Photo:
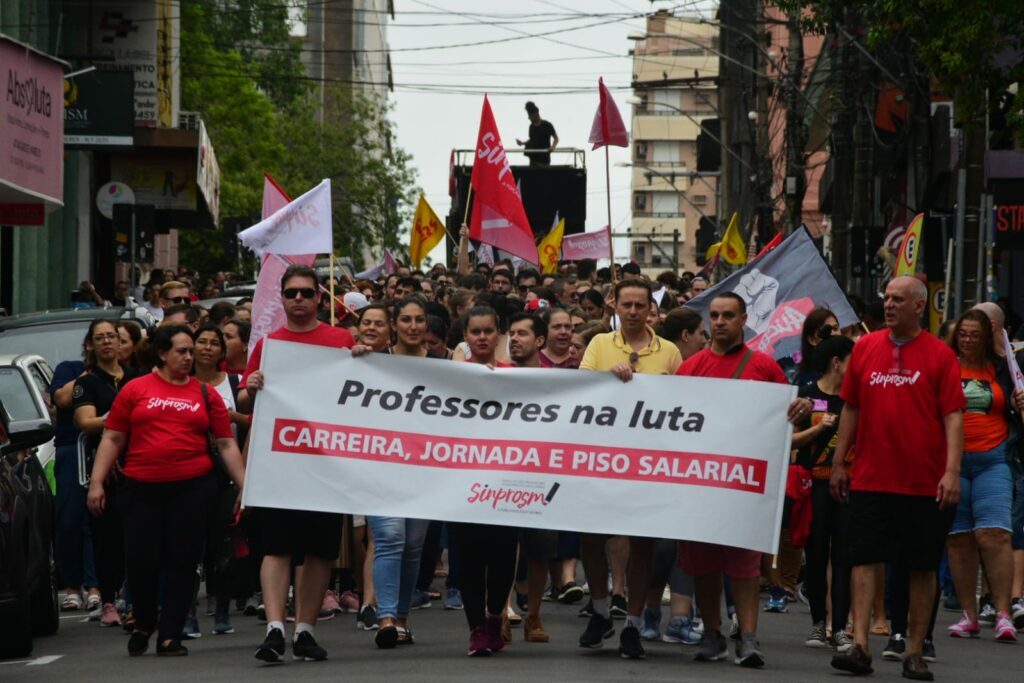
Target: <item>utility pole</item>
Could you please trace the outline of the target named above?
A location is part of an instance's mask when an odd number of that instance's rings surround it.
[[[725,223],[733,213],[738,213],[741,226],[749,224],[756,208],[756,173],[750,169],[756,169],[754,126],[749,118],[751,112],[756,113],[757,77],[744,67],[756,70],[758,66],[755,56],[756,50],[747,36],[758,34],[753,25],[755,16],[759,16],[758,0],[722,0],[719,10],[720,25],[719,38],[720,53],[726,57],[719,60],[719,110],[721,114],[721,139],[723,147],[721,174],[721,202],[717,211],[719,236]]]

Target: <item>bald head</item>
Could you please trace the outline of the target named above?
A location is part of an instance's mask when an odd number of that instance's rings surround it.
[[[985,313],[993,323],[994,331],[1002,330],[1005,326],[1005,314],[1002,309],[995,302],[983,302],[974,306],[972,310],[979,310]]]
[[[908,297],[915,303],[919,301],[926,302],[928,298],[928,292],[925,284],[917,278],[909,276],[901,276],[893,279],[890,284],[905,292]]]
[[[927,301],[927,288],[921,281],[913,277],[901,276],[891,280],[886,287],[883,308],[887,326],[897,338],[906,339],[913,338],[920,330],[920,318],[924,311]]]

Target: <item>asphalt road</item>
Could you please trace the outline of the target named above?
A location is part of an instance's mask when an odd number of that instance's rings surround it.
[[[266,629],[256,618],[234,614],[235,635],[211,636],[212,617],[200,617],[204,637],[188,643],[189,657],[169,659],[155,657],[153,644],[145,657],[129,658],[126,652],[126,636],[121,629],[104,629],[93,623],[83,623],[83,613],[65,617],[56,636],[38,639],[31,660],[0,661],[0,681],[58,681],[62,682],[135,680],[150,681],[268,681],[273,680],[542,681],[675,681],[698,680],[745,681],[838,681],[846,676],[829,669],[830,651],[808,649],[802,645],[811,623],[806,605],[792,605],[788,614],[761,614],[760,639],[769,664],[762,672],[742,669],[727,661],[712,663],[693,662],[693,647],[657,643],[647,644],[647,660],[627,661],[617,657],[617,636],[600,651],[581,650],[575,643],[586,622],[576,616],[578,606],[543,603],[542,618],[553,639],[547,644],[524,643],[520,628],[505,651],[489,658],[466,658],[467,630],[462,612],[442,610],[436,601],[433,607],[414,612],[410,622],[418,642],[414,646],[386,651],[377,650],[369,633],[355,629],[354,615],[343,615],[317,625],[317,640],[329,651],[329,661],[317,663],[292,662],[272,667],[260,665],[252,656]],[[931,666],[938,681],[1020,681],[1024,643],[1010,645],[995,643],[988,628],[980,640],[964,641],[945,637],[945,628],[957,615],[940,611],[937,646],[939,661]],[[901,680],[899,663],[882,661],[879,655],[886,639],[874,636],[872,644],[876,659],[874,680]]]

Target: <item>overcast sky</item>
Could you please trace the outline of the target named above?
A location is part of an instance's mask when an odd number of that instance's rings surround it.
[[[706,0],[668,2],[641,0],[520,0],[513,2],[490,0],[395,0],[396,16],[387,28],[396,90],[392,96],[398,144],[412,155],[420,186],[442,221],[449,211],[448,169],[450,149],[470,149],[475,146],[484,92],[488,94],[505,147],[513,148],[517,137],[525,139],[529,124],[523,106],[531,99],[557,130],[562,147],[585,148],[588,173],[587,231],[596,230],[606,224],[604,150],[591,151],[587,140],[598,103],[597,79],[603,75],[628,126],[632,108],[626,103],[631,79],[630,34],[644,31],[643,13],[672,8],[677,15],[698,13],[709,16],[711,3]],[[611,195],[613,231],[624,231],[630,220],[630,169],[614,167],[617,161],[629,161],[629,148],[611,147]],[[494,41],[506,41],[482,45],[424,50],[410,49]],[[628,253],[625,240],[616,240],[616,254],[620,259]],[[525,163],[522,155],[513,155],[512,164]],[[542,33],[546,36],[516,38]]]

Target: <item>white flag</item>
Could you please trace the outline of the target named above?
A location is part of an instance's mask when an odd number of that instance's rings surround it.
[[[261,256],[266,253],[283,254],[312,254],[331,253],[333,249],[330,180],[325,178],[319,185],[291,202],[257,224],[239,233],[239,239],[246,246]]]

